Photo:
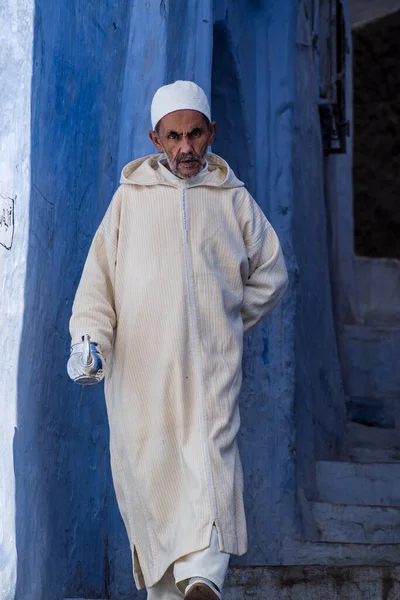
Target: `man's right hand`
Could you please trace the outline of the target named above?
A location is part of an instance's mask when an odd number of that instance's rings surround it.
[[[67,364],[67,369],[69,377],[76,383],[80,385],[92,385],[101,381],[104,376],[104,368],[105,360],[99,348],[97,343],[90,342],[90,337],[87,335],[81,337],[83,341],[72,345],[70,357]]]

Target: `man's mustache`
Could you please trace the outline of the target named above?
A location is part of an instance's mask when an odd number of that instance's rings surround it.
[[[185,160],[189,160],[201,163],[201,157],[192,153],[183,153],[179,155],[176,160],[176,164],[178,164],[183,161]]]

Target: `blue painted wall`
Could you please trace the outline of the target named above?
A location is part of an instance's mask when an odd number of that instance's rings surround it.
[[[235,561],[240,564],[280,564],[285,561],[285,546],[299,532],[300,520],[296,500],[296,354],[302,360],[303,344],[308,345],[310,311],[302,310],[303,328],[296,328],[297,266],[292,243],[297,245],[304,275],[303,299],[310,284],[319,296],[319,276],[326,262],[310,268],[307,246],[293,235],[293,218],[305,221],[300,204],[308,201],[304,189],[295,208],[293,198],[293,139],[294,131],[297,0],[231,0],[187,2],[151,1],[131,4],[107,0],[99,4],[91,0],[59,3],[37,0],[32,80],[32,194],[30,202],[30,231],[23,338],[20,356],[18,414],[19,424],[15,439],[18,567],[17,600],[56,600],[65,596],[128,598],[144,597],[134,591],[127,539],[115,502],[109,468],[107,423],[102,388],[80,390],[67,379],[65,368],[69,345],[68,324],[71,306],[89,244],[118,182],[120,168],[130,159],[153,151],[147,138],[150,100],[157,87],[178,78],[194,79],[209,92],[218,129],[214,150],[224,156],[264,209],[280,236],[289,268],[291,287],[284,301],[268,320],[246,337],[242,402],[243,425],[240,437],[247,486],[246,493],[250,542],[249,554]],[[297,403],[321,402],[317,391],[312,395],[306,378],[313,384],[322,376],[312,363],[312,346],[297,382]],[[304,455],[312,469],[325,412],[312,408],[304,412],[315,425],[316,444]],[[331,310],[325,277],[321,309]],[[320,380],[318,391],[333,382]],[[321,253],[327,241],[320,239]],[[324,214],[315,218],[322,225]]]
[[[108,458],[107,422],[102,390],[86,389],[82,392],[67,379],[65,369],[69,346],[68,323],[72,302],[92,236],[107,206],[119,175],[118,152],[121,98],[129,30],[129,4],[107,1],[100,3],[94,1],[54,2],[36,0],[32,72],[31,187],[29,235],[24,323],[18,375],[18,425],[14,446],[16,479],[17,565],[17,600],[58,600],[64,592],[78,590],[85,597],[107,596],[110,585],[109,548],[113,544],[110,523],[117,519]]]
[[[292,536],[295,529],[295,482],[294,357],[293,334],[295,306],[295,264],[291,240],[292,183],[291,178],[292,150],[292,124],[294,104],[294,67],[297,2],[242,2],[215,3],[214,54],[212,81],[214,118],[220,126],[214,149],[225,157],[247,186],[276,228],[282,244],[290,275],[290,288],[283,302],[272,316],[245,338],[244,379],[242,391],[242,427],[240,435],[241,448],[247,485],[246,504],[250,544],[247,556],[232,560],[236,564],[279,564],[282,560],[282,547],[287,536]]]

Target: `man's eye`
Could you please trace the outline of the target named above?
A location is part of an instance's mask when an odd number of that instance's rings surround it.
[[[199,137],[200,137],[202,133],[200,129],[196,129],[191,132],[190,137],[194,138]]]
[[[168,139],[176,140],[178,136],[177,135],[175,132],[172,132],[168,134]]]

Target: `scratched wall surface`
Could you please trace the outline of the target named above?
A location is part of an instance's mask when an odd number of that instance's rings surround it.
[[[250,547],[247,555],[236,560],[236,564],[282,564],[284,545],[298,532],[296,501],[295,323],[297,270],[293,247],[293,118],[296,101],[295,68],[297,1],[229,0],[189,2],[152,1],[131,4],[107,0],[102,3],[79,0],[55,4],[47,0],[36,0],[32,65],[29,233],[24,303],[25,308],[19,358],[17,400],[18,422],[14,443],[16,498],[17,600],[57,600],[65,597],[144,598],[134,590],[127,539],[116,504],[109,470],[108,429],[102,388],[81,390],[67,379],[65,365],[69,350],[68,321],[75,292],[89,245],[117,184],[121,167],[130,159],[153,151],[147,138],[150,99],[158,86],[178,78],[195,79],[210,95],[218,132],[214,150],[226,158],[263,208],[279,234],[287,261],[291,282],[286,298],[274,314],[245,338],[244,380],[241,404],[243,425],[240,438],[245,474]],[[304,270],[310,268],[305,255]],[[313,364],[307,364],[314,378]]]

